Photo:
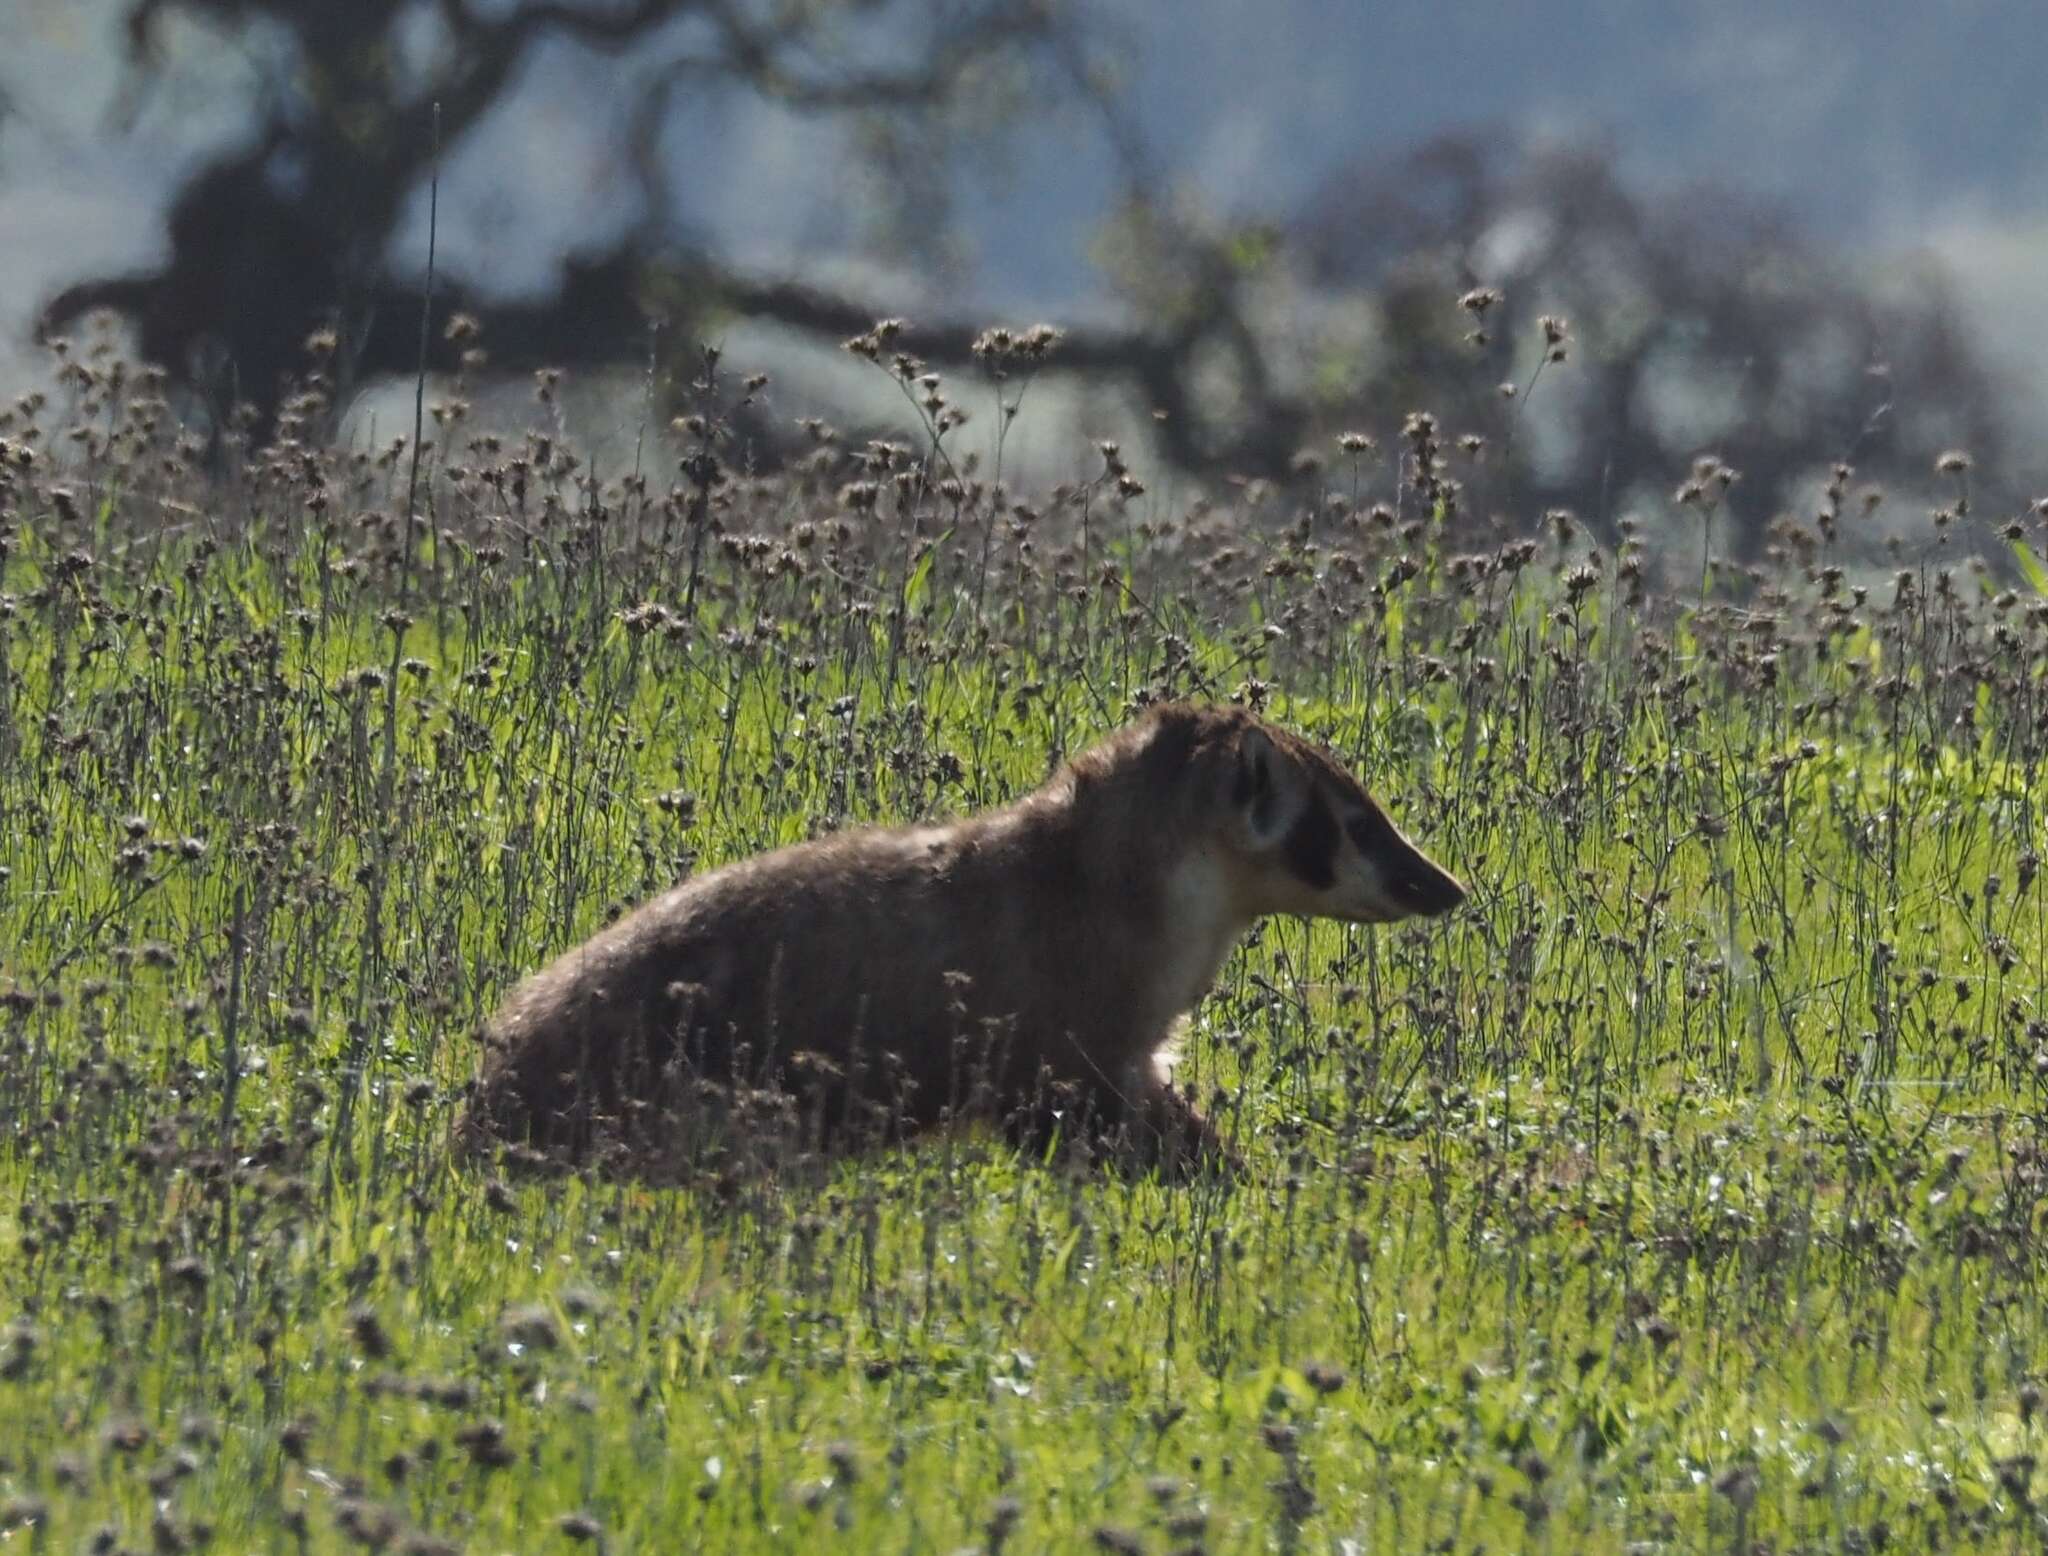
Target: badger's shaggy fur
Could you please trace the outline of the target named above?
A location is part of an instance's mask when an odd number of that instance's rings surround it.
[[[794,1099],[794,1117],[811,1136],[908,1132],[964,1116],[989,1117],[1040,1143],[1052,1133],[1118,1134],[1147,1158],[1185,1166],[1220,1149],[1208,1121],[1160,1079],[1155,1062],[1178,1022],[1205,994],[1232,946],[1263,914],[1291,913],[1370,923],[1450,910],[1464,889],[1404,837],[1355,778],[1319,749],[1237,708],[1175,704],[1154,709],[1066,765],[1041,787],[1008,806],[947,824],[849,831],[741,861],[688,881],[621,918],[516,988],[494,1020],[462,1135],[473,1144],[498,1136],[568,1158],[607,1142],[643,1159],[668,1153],[691,1124],[756,1108],[764,1094]]]

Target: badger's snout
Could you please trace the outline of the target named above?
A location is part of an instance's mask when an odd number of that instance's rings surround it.
[[[1419,866],[1395,876],[1394,891],[1404,905],[1415,915],[1433,917],[1448,913],[1463,903],[1468,895],[1464,885],[1447,872],[1423,859]]]

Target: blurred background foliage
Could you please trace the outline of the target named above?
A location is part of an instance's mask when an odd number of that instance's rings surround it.
[[[1556,27],[1570,8],[1279,7],[1261,28],[1196,4],[1171,23],[1138,6],[1061,0],[363,0],[343,7],[309,0],[21,0],[30,42],[0,78],[0,217],[22,240],[10,316],[47,341],[109,309],[177,380],[185,416],[223,426],[236,405],[270,424],[315,331],[334,332],[332,417],[349,436],[368,436],[377,385],[412,375],[435,175],[440,279],[431,365],[519,377],[545,366],[610,389],[593,418],[632,422],[650,370],[666,413],[682,409],[700,341],[776,378],[743,427],[748,461],[773,466],[805,446],[796,418],[820,410],[872,431],[903,424],[903,410],[833,351],[882,315],[908,314],[904,347],[939,372],[973,371],[979,331],[1042,313],[1067,330],[1035,412],[1068,458],[1078,432],[1113,437],[1157,479],[1294,481],[1383,456],[1418,410],[1471,456],[1458,506],[1519,528],[1562,508],[1609,537],[1624,518],[1653,529],[1699,457],[1741,472],[1728,532],[1736,555],[1755,555],[1781,514],[1811,517],[1841,462],[1862,482],[1907,489],[1888,513],[1921,517],[1941,453],[1965,448],[1983,471],[1973,517],[1990,519],[2027,496],[2039,388],[2012,364],[2027,312],[1981,296],[2002,242],[1959,239],[1975,212],[2000,201],[2006,239],[2026,229],[2028,119],[1995,140],[1979,132],[2021,82],[2002,62],[2039,24],[1995,8],[1886,28],[1829,1],[1655,28],[1597,6],[1579,37]],[[1962,73],[1978,90],[1924,125],[1912,104]],[[126,223],[79,216],[126,193]],[[1901,228],[1933,212],[1943,225],[1915,244]],[[452,340],[438,327],[459,310],[478,328]],[[101,241],[59,241],[66,220]]]

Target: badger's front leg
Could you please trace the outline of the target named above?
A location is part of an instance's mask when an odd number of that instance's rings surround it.
[[[1167,1177],[1182,1178],[1206,1171],[1239,1172],[1243,1159],[1223,1141],[1213,1122],[1192,1103],[1193,1086],[1180,1084],[1186,1047],[1192,1028],[1192,1013],[1184,1013],[1172,1022],[1160,1042],[1140,1065],[1127,1091],[1126,1131],[1141,1163],[1157,1164]]]
[[[1225,1143],[1211,1121],[1164,1078],[1148,1059],[1135,1074],[1119,1077],[1123,1084],[1113,1085],[1105,1078],[1089,1083],[1046,1081],[1030,1105],[1012,1114],[1010,1134],[1023,1150],[1042,1155],[1055,1145],[1080,1145],[1107,1158],[1135,1176],[1156,1167],[1168,1181],[1185,1181],[1206,1172],[1236,1173],[1243,1166],[1240,1156]]]
[[[1157,1166],[1163,1178],[1178,1182],[1209,1173],[1234,1174],[1242,1170],[1242,1159],[1225,1143],[1213,1123],[1190,1100],[1167,1085],[1154,1081],[1141,1086],[1125,1103],[1121,1120],[1113,1135],[1119,1160],[1138,1173]]]

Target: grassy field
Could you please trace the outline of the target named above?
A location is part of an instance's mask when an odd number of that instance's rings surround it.
[[[2048,1331],[2038,1251],[2048,1211],[2048,920],[2037,797],[2048,730],[2048,576],[1997,528],[1934,523],[1884,561],[1852,486],[1739,568],[1703,564],[1730,519],[1712,471],[1675,500],[1682,556],[1550,518],[1512,535],[1439,519],[1465,455],[1408,443],[1333,465],[1328,488],[1188,510],[1119,469],[1019,505],[930,450],[838,446],[772,480],[647,452],[648,479],[586,480],[559,430],[487,440],[449,410],[421,482],[433,520],[408,534],[408,458],[277,446],[195,476],[146,380],[80,362],[72,399],[0,417],[0,1536],[30,1550],[718,1550],[1838,1551],[2035,1549]],[[844,823],[956,813],[1011,797],[1152,696],[1240,696],[1333,745],[1475,897],[1448,921],[1370,932],[1272,921],[1201,1009],[1191,1061],[1249,1161],[1241,1182],[1178,1189],[1037,1163],[974,1134],[743,1183],[734,1194],[496,1176],[444,1151],[484,1017],[514,978],[680,874]]]

